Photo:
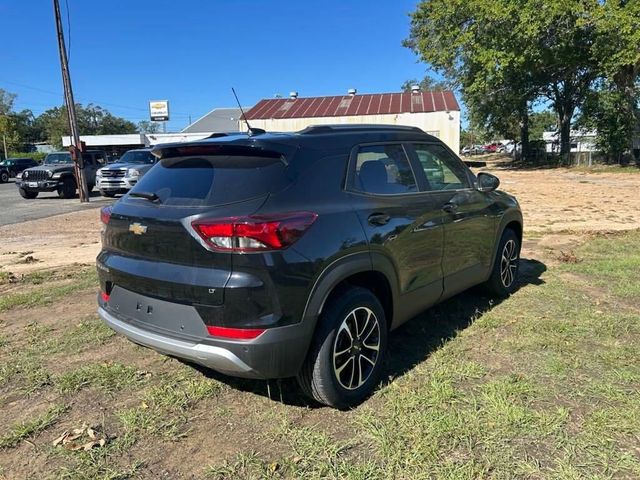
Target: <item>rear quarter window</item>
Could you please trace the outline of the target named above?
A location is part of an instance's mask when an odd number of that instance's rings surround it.
[[[152,167],[131,191],[153,193],[158,196],[162,205],[198,207],[213,206],[243,201],[281,191],[288,183],[286,167],[278,158],[272,158],[226,155],[172,158],[162,160]]]

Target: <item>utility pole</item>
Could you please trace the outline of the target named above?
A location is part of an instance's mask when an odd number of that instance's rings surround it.
[[[3,139],[4,153],[5,161],[8,157],[8,154],[6,140],[6,135],[3,134]]]
[[[55,18],[63,83],[65,101],[67,109],[72,143],[71,150],[71,155],[74,165],[74,172],[81,202],[89,202],[89,198],[86,178],[84,174],[84,163],[82,159],[82,148],[77,123],[75,107],[69,71],[68,62],[60,12],[59,1],[53,0]]]

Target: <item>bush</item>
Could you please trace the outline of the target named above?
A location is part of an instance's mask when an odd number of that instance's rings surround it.
[[[9,157],[10,158],[31,158],[38,162],[38,163],[42,163],[47,154],[42,152],[10,152]]]

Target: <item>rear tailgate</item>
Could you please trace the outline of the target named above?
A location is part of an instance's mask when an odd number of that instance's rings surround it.
[[[233,272],[232,253],[207,248],[203,241],[191,227],[191,222],[196,218],[223,218],[249,215],[258,210],[270,193],[283,189],[287,185],[286,164],[280,160],[280,154],[247,155],[246,151],[237,148],[232,152],[225,150],[215,155],[186,155],[161,159],[140,181],[129,194],[115,204],[103,235],[103,249],[98,258],[98,268],[103,290],[108,293],[116,286],[147,296],[188,305],[221,305],[224,301],[224,288]],[[142,193],[146,198],[136,196]]]

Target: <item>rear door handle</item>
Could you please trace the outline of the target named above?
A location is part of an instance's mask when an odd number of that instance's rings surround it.
[[[372,213],[368,218],[369,225],[370,224],[376,226],[381,226],[387,224],[390,220],[390,215],[383,213]]]
[[[455,203],[451,202],[447,202],[442,206],[442,210],[448,213],[455,213],[458,208],[458,205]]]

